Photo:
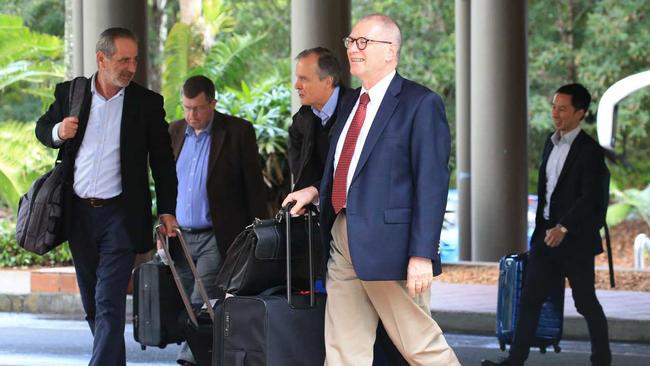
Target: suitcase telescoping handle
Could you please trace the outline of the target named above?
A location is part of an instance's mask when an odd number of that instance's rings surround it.
[[[292,245],[291,238],[291,209],[295,204],[295,202],[291,202],[282,208],[278,214],[278,218],[284,216],[286,236],[286,269],[287,285],[286,289],[287,295],[287,300],[290,306],[292,305],[292,298],[291,294],[292,288],[291,257],[291,249]],[[313,206],[309,205],[306,210],[308,229],[308,253],[309,275],[309,284],[310,306],[311,307],[315,306],[314,283],[313,244],[313,228],[312,226]]]
[[[160,229],[162,225],[157,225],[155,229],[156,237],[162,244],[163,249],[168,259],[169,265],[175,282],[191,322],[198,328],[198,321],[190,303],[190,299],[183,285],[170,252],[169,245],[169,236],[162,234]],[[201,297],[205,305],[212,322],[214,322],[215,316],[214,311],[210,303],[209,298],[199,274],[191,256],[189,249],[180,229],[176,228],[175,230],[181,249],[193,275]]]

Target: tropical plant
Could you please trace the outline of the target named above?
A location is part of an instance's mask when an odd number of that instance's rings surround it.
[[[46,148],[36,140],[34,133],[35,123],[0,122],[0,138],[3,142],[0,146],[0,204],[13,209],[17,207],[19,196],[26,192],[33,181],[39,176],[52,167],[55,159],[55,151]]]
[[[67,242],[42,256],[24,250],[18,246],[15,240],[15,220],[11,219],[2,219],[0,222],[0,267],[11,267],[32,266],[36,265],[43,266],[50,266],[71,264],[72,259]]]
[[[650,227],[650,184],[643,190],[634,188],[622,190],[620,190],[616,184],[612,183],[610,186],[610,190],[616,203],[609,206],[607,216],[607,222],[610,227],[621,222],[633,214],[640,216]]]
[[[0,94],[4,98],[7,93],[14,93],[35,96],[42,100],[43,106],[47,106],[53,99],[51,90],[54,83],[62,80],[64,76],[64,69],[62,57],[63,45],[61,39],[54,36],[33,32],[28,28],[24,26],[21,18],[14,16],[0,14]]]
[[[287,147],[288,135],[287,130],[291,122],[290,98],[291,90],[287,83],[278,83],[276,78],[271,78],[265,81],[250,87],[242,81],[239,89],[227,87],[227,92],[220,94],[217,109],[221,112],[240,117],[252,122],[256,132],[258,148],[264,162],[263,167],[263,173],[266,184],[270,187],[270,211],[276,211],[278,205],[290,190],[289,171],[287,160]]]

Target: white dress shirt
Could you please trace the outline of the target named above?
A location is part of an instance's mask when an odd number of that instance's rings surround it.
[[[571,145],[581,130],[580,125],[578,127],[561,136],[559,131],[556,131],[551,137],[551,141],[554,145],[548,159],[546,167],[546,197],[543,213],[544,218],[548,220],[550,216],[550,200],[559,178],[570,149]]]
[[[389,86],[397,71],[393,70],[370,89],[368,90],[362,87],[359,96],[367,92],[370,100],[367,106],[365,118],[359,134],[348,172],[347,181],[346,192],[349,190],[350,184],[360,158],[361,153],[370,129],[375,118],[380,105]],[[347,120],[337,143],[335,152],[334,163],[335,171],[343,147],[346,135],[359,104],[359,98],[358,98]]]
[[[91,89],[92,99],[90,113],[84,137],[75,160],[74,171],[74,182],[73,187],[76,195],[83,198],[98,198],[107,199],[120,195],[122,191],[121,175],[120,144],[121,123],[123,110],[124,96],[124,88],[120,89],[118,93],[107,101],[96,89],[96,73],[91,80]],[[54,126],[52,134],[55,144],[61,143],[58,133],[59,123]]]

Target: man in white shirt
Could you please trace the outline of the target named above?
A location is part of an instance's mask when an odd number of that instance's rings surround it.
[[[523,365],[528,356],[529,349],[534,339],[542,304],[554,288],[563,286],[565,276],[569,280],[578,313],[582,314],[587,322],[592,345],[591,364],[601,366],[611,364],[611,354],[609,345],[607,320],[595,293],[594,256],[603,252],[599,230],[604,223],[608,202],[609,173],[604,161],[604,153],[598,143],[581,129],[580,125],[588,110],[591,98],[586,88],[580,84],[568,84],[559,88],[554,95],[551,115],[556,130],[547,138],[539,171],[538,192],[539,201],[537,211],[535,232],[533,232],[520,305],[520,312],[508,358],[498,362],[483,360],[482,366],[502,365],[511,366]]]
[[[361,80],[362,85],[342,107],[341,121],[333,131],[331,145],[320,186],[314,185],[288,195],[284,202],[297,201],[292,213],[299,213],[305,205],[320,200],[321,237],[325,252],[329,254],[326,282],[328,296],[325,322],[326,366],[371,366],[373,359],[372,347],[379,318],[393,343],[410,365],[460,365],[429,311],[430,287],[434,275],[440,274],[439,237],[445,209],[449,180],[448,161],[450,150],[450,137],[441,97],[425,87],[401,77],[396,71],[401,43],[401,32],[393,19],[383,15],[371,15],[361,19],[344,39],[352,74]]]
[[[131,81],[137,68],[138,43],[134,34],[125,28],[109,28],[100,35],[96,48],[98,70],[87,83],[79,116],[70,116],[70,81],[58,84],[55,90],[55,100],[48,110],[37,122],[36,137],[46,146],[59,149],[59,157],[64,165],[64,228],[74,261],[78,284],[87,320],[94,337],[91,366],[125,365],[124,333],[126,292],[136,253],[145,253],[152,249],[152,217],[148,175],[150,166],[155,183],[158,215],[164,231],[172,236],[177,224],[174,214],[176,202],[177,184],[174,161],[161,96]]]

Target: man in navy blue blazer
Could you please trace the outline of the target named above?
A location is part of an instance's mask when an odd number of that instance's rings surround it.
[[[325,253],[329,253],[326,282],[328,296],[325,322],[326,366],[371,366],[376,326],[380,318],[389,336],[405,359],[412,365],[459,365],[456,355],[448,345],[438,325],[431,317],[429,306],[430,286],[434,276],[440,274],[439,238],[446,204],[449,179],[448,161],[450,152],[450,136],[442,100],[436,93],[396,73],[401,42],[401,30],[392,19],[383,15],[371,15],[360,19],[344,42],[351,67],[351,74],[359,78],[362,84],[342,106],[340,121],[334,129],[322,181],[318,184],[289,194],[284,202],[296,201],[293,214],[300,214],[306,204],[320,201],[322,243],[328,243]]]

